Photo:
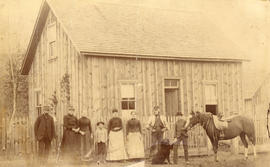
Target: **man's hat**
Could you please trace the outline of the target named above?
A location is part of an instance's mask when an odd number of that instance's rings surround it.
[[[104,126],[104,122],[103,121],[99,121],[98,123],[97,121],[97,127],[99,124],[103,124]]]
[[[178,112],[177,111],[176,116],[183,116],[182,112]]]
[[[113,109],[112,112],[113,113],[117,112],[116,113],[119,111],[117,109]]]
[[[45,105],[41,108],[45,111],[50,111],[51,107],[49,105]]]
[[[68,110],[73,110],[74,111],[75,110],[73,106],[71,104],[68,108]]]
[[[154,106],[153,110],[155,111],[160,109],[159,106]]]

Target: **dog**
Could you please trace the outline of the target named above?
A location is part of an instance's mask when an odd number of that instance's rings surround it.
[[[173,147],[173,144],[170,143],[169,139],[163,139],[160,144],[160,148],[157,153],[153,156],[152,163],[153,164],[166,164],[165,161],[166,159],[170,165],[171,164],[170,159],[170,151]]]

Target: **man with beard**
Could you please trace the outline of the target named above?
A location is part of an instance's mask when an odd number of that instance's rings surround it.
[[[39,165],[41,166],[43,165],[44,166],[47,164],[48,160],[49,151],[51,146],[51,142],[52,140],[55,136],[55,129],[53,117],[49,116],[50,106],[47,106],[47,105],[42,107],[43,114],[38,117],[35,123],[34,128],[35,135],[36,139],[38,142],[38,157]]]

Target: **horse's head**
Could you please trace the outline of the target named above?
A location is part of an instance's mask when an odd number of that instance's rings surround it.
[[[187,127],[186,125],[187,129],[191,129],[193,127],[197,124],[201,122],[200,116],[200,112],[193,112],[193,110],[190,114],[189,119],[188,117],[189,121],[188,119],[188,124]]]

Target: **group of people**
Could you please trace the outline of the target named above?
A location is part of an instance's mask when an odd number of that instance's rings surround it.
[[[106,129],[104,121],[97,122],[95,131],[92,130],[91,122],[84,111],[81,118],[77,119],[74,113],[75,109],[71,106],[69,106],[67,115],[64,116],[63,127],[63,135],[60,147],[61,155],[66,160],[73,161],[79,158],[86,159],[90,158],[94,149],[97,156],[97,163],[104,163],[107,161],[120,161],[130,159],[144,159],[145,155],[144,144],[142,135],[144,131],[139,120],[136,115],[136,112],[131,112],[131,117],[127,122],[124,129],[122,119],[119,117],[117,108],[112,110],[112,117],[109,121]],[[43,113],[36,120],[34,128],[35,135],[38,142],[38,151],[39,163],[45,165],[47,162],[52,139],[56,136],[53,117],[49,115],[50,109],[49,105],[42,108]],[[152,143],[150,150],[150,157],[152,157],[159,149],[161,141],[163,140],[164,132],[168,130],[166,119],[164,116],[160,115],[160,110],[158,106],[153,107],[154,114],[149,119],[146,129],[151,130]],[[188,137],[186,127],[188,120],[184,118],[182,112],[177,112],[176,116],[177,118],[175,125],[173,149],[174,153],[174,163],[177,164],[178,156],[177,152],[179,143],[183,142],[184,153],[186,162],[188,163],[188,152],[187,139]]]

